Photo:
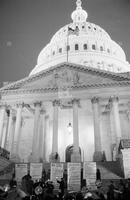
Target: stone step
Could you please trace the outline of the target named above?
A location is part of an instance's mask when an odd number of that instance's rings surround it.
[[[97,169],[98,167],[101,173],[101,178],[104,179],[115,179],[115,180],[119,179],[124,178],[120,165],[121,164],[117,161],[108,161],[104,162],[96,162]],[[43,163],[43,168],[44,168],[46,172],[50,171],[50,163]],[[67,163],[63,163],[64,165],[64,170],[67,169]],[[82,169],[83,167],[83,163],[81,163]]]
[[[0,185],[5,185],[3,184],[10,182],[8,181],[12,178],[12,174],[14,173],[14,163],[13,163],[9,160],[3,157],[0,157]]]
[[[10,160],[7,159],[1,156],[0,157],[0,171],[1,171],[11,163]]]
[[[101,178],[104,179],[119,179],[124,178],[120,165],[121,164],[117,161],[113,161],[115,162],[109,161],[111,162],[97,162],[97,168],[99,168],[101,173]]]

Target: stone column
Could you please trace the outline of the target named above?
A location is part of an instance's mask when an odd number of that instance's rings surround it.
[[[116,161],[116,150],[115,152],[116,144],[116,136],[115,129],[114,124],[115,126],[114,122],[114,118],[112,105],[111,103],[110,114],[110,129],[111,139],[110,137],[111,143],[111,149],[112,161]]]
[[[52,154],[50,156],[50,161],[55,162],[59,160],[58,149],[58,114],[59,102],[60,101],[56,100],[54,101],[53,102],[53,129],[52,144]]]
[[[47,124],[48,116],[44,116],[44,120],[43,118],[44,122],[43,131],[44,134],[43,135],[43,153],[42,151],[43,155],[43,162],[46,161],[46,136],[47,132],[46,134],[47,128]]]
[[[103,158],[102,153],[101,141],[100,128],[100,121],[99,106],[99,99],[95,97],[91,100],[92,104],[93,113],[94,125],[94,136],[95,150],[93,158],[94,161],[102,161],[102,156]]]
[[[111,107],[110,112],[110,127],[111,137],[111,141],[112,145],[116,144],[116,135],[114,129],[114,119],[113,110]]]
[[[8,135],[9,123],[10,114],[10,110],[6,110],[7,116],[6,129],[5,135],[4,144],[3,148],[6,149],[7,145],[7,139]]]
[[[79,100],[75,99],[73,101],[72,99],[73,111],[73,152],[71,156],[71,162],[81,162],[81,156],[79,150],[79,134],[78,119],[78,114]]]
[[[1,109],[0,112],[0,147],[2,145],[3,133],[4,122],[5,112],[5,106],[1,106],[0,109]]]
[[[39,142],[38,138],[40,137],[38,137],[39,131],[39,122],[40,116],[41,104],[42,106],[41,102],[37,102],[34,104],[35,108],[34,121],[33,135],[32,150],[32,162],[39,162],[39,154],[38,156],[39,150]]]
[[[127,103],[126,115],[128,120],[129,130],[130,130],[130,106],[130,102]],[[127,139],[130,139],[130,131],[129,131],[128,130]]]
[[[43,148],[44,142],[44,133],[45,119],[45,111],[43,110],[41,110],[41,112],[39,124],[39,140],[38,138],[39,142],[39,154],[41,161],[43,158],[43,152],[44,146]]]
[[[14,149],[14,156],[16,156],[16,158],[13,158],[19,161],[20,160],[19,157],[19,147],[20,141],[21,127],[22,113],[23,104],[18,104],[17,107],[16,122],[15,128],[15,132],[16,146]]]
[[[8,150],[10,153],[10,158],[13,152],[13,148],[14,138],[14,134],[15,126],[14,128],[15,125],[14,124],[16,120],[16,116],[15,118],[14,113],[11,109],[10,112],[9,122],[8,131],[9,138],[8,145]]]
[[[114,120],[114,124],[116,137],[116,145],[117,151],[118,153],[118,149],[121,138],[121,131],[120,120],[119,111],[119,107],[118,103],[119,101],[118,97],[111,97],[110,101],[112,102],[113,116]]]

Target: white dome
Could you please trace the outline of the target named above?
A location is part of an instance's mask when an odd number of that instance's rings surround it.
[[[126,61],[126,57],[124,52],[122,48],[115,42],[111,39],[107,32],[100,27],[92,23],[86,21],[88,15],[86,11],[82,9],[81,4],[81,0],[77,0],[77,6],[75,11],[71,15],[73,22],[70,24],[63,27],[58,31],[55,34],[52,38],[49,44],[47,44],[39,54],[36,67],[31,71],[30,75],[35,74],[43,70],[53,66],[60,63],[67,62],[86,65],[87,66],[115,72],[123,72],[130,71],[130,64]]]

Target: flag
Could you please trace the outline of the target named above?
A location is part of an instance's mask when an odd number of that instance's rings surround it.
[[[78,37],[79,33],[79,28],[77,27],[74,29],[70,27],[68,27],[68,35],[77,35]]]

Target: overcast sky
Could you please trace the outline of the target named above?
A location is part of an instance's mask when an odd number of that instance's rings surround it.
[[[13,81],[18,80],[27,76],[31,70],[35,67],[38,55],[43,47],[48,43],[53,35],[62,27],[67,24],[71,22],[71,14],[73,10],[75,10],[75,5],[76,0],[0,0],[0,82],[5,81]],[[96,24],[100,26],[104,29],[110,34],[111,38],[121,45],[125,52],[128,60],[130,63],[130,0],[82,0],[83,4],[83,8],[88,12],[88,21]]]

